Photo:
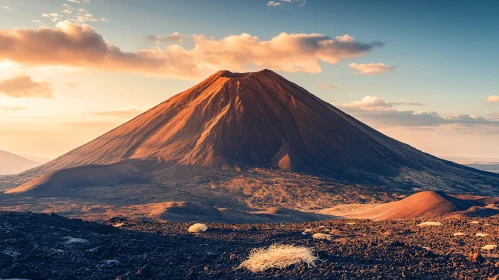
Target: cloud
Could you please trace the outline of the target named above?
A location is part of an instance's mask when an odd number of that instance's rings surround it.
[[[487,102],[499,102],[499,96],[495,95],[491,95],[493,96],[489,96],[485,99],[486,101]]]
[[[62,19],[64,17],[61,14],[57,13],[42,13],[42,16],[49,19],[54,22],[56,22]]]
[[[392,104],[380,98],[373,96],[365,96],[362,100],[358,101],[354,101],[350,103],[344,104],[343,103],[342,107],[349,108],[353,108],[363,110],[376,110],[383,109],[392,108]]]
[[[179,32],[175,32],[171,34],[166,36],[156,35],[151,35],[147,36],[147,40],[156,42],[157,44],[168,43],[180,43],[178,42],[182,41],[182,36]]]
[[[341,109],[365,121],[392,126],[417,126],[421,127],[430,126],[436,126],[452,124],[459,125],[499,125],[499,121],[492,119],[487,119],[482,117],[464,114],[445,117],[441,116],[436,112],[420,112],[412,110],[399,110],[392,107],[398,105],[407,105],[414,104],[417,106],[422,105],[421,103],[389,102],[377,97],[371,96],[367,96],[360,100],[337,106]]]
[[[6,6],[4,6],[4,9],[10,11],[12,11],[12,9]]]
[[[40,20],[29,20],[32,22],[40,26],[44,26],[45,24]]]
[[[350,63],[348,66],[353,69],[355,69],[357,74],[367,75],[380,74],[381,74],[392,71],[396,67],[386,65],[383,63],[374,63],[364,64]]]
[[[286,4],[293,3],[297,3],[299,8],[305,5],[306,5],[306,0],[278,0],[276,1],[271,1],[267,2],[267,6],[276,7],[280,5],[282,3],[288,3]]]
[[[232,35],[219,40],[203,35],[192,35],[194,46],[189,50],[177,44],[170,45],[165,48],[156,48],[131,52],[124,52],[108,42],[91,27],[85,24],[80,25],[65,21],[57,24],[55,28],[17,29],[10,31],[0,30],[0,59],[5,59],[21,63],[41,65],[58,65],[88,68],[111,71],[122,71],[148,73],[165,77],[186,78],[198,78],[222,69],[241,71],[262,68],[270,68],[277,71],[317,73],[322,71],[320,62],[335,64],[344,59],[357,57],[383,45],[381,42],[363,43],[348,35],[333,38],[320,34],[294,34],[282,33],[265,42],[257,37],[248,34]]]
[[[92,113],[94,115],[105,116],[116,117],[127,118],[134,117],[138,115],[143,112],[145,112],[147,108],[146,107],[134,106],[128,106],[130,107],[126,107],[113,110],[104,111],[100,111]]]
[[[337,89],[340,87],[338,86],[333,84],[323,83],[321,84],[320,84],[317,86],[321,89],[327,90],[328,89]]]
[[[53,96],[52,90],[49,83],[45,81],[38,82],[34,81],[28,76],[20,76],[5,80],[0,82],[0,93],[10,97],[20,98],[25,97],[31,97],[52,98]]]
[[[74,89],[78,87],[78,84],[74,82],[69,82],[65,84],[67,87]]]
[[[88,0],[68,0],[66,1],[79,4],[82,3],[89,3],[92,1]]]
[[[0,111],[20,111],[25,110],[29,107],[19,106],[0,106]]]
[[[418,102],[391,102],[392,105],[396,105],[413,106],[422,106],[425,104]]]
[[[80,8],[77,10],[77,14],[72,18],[67,19],[70,21],[80,22],[78,23],[90,22],[94,22],[99,21],[98,19],[94,18],[93,14],[89,13],[89,12],[82,8]]]

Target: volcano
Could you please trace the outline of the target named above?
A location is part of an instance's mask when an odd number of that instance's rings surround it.
[[[285,191],[293,193],[283,204],[290,205],[303,198],[303,190],[331,200],[336,193],[354,203],[358,197],[351,190],[367,193],[377,192],[379,186],[384,193],[397,192],[410,193],[420,189],[436,190],[455,193],[496,194],[499,186],[499,175],[477,170],[437,158],[382,134],[270,70],[263,71],[247,73],[218,72],[191,88],[173,97],[96,139],[54,160],[20,175],[26,183],[7,192],[12,194],[27,193],[42,195],[67,194],[87,187],[140,185],[144,191],[151,185],[164,190],[172,187],[171,181],[181,185],[188,181],[197,186],[204,185],[213,189],[225,185],[224,194],[237,193],[237,201],[247,205],[283,206],[276,197],[283,196],[282,190],[297,180],[304,180],[301,189],[293,188]],[[249,181],[258,181],[255,172],[274,182],[248,185]],[[184,186],[182,190],[195,196],[199,194]],[[275,182],[284,177],[278,191]],[[257,194],[266,198],[262,200],[252,200]],[[235,178],[240,178],[239,185],[234,185]],[[199,179],[197,185],[191,179],[195,177]],[[214,193],[202,194],[211,197]]]

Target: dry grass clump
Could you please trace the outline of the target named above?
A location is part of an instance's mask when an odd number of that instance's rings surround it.
[[[195,233],[204,232],[208,229],[207,225],[200,223],[195,223],[189,227],[188,232]]]
[[[317,257],[313,255],[311,249],[306,247],[291,245],[274,244],[267,248],[257,248],[252,250],[247,260],[242,263],[238,268],[245,268],[255,273],[263,271],[272,268],[285,268],[291,265],[303,262],[309,265],[314,265],[314,261],[316,261]]]
[[[314,239],[323,240],[332,240],[332,236],[328,234],[320,233],[316,233],[312,235],[313,240]]]
[[[492,250],[497,248],[497,245],[486,245],[480,248],[483,250]]]
[[[479,232],[475,234],[475,237],[485,237],[489,235],[490,234],[484,233]]]
[[[428,226],[440,226],[443,224],[440,222],[426,221],[428,222],[424,222],[417,225],[417,226],[421,227]]]

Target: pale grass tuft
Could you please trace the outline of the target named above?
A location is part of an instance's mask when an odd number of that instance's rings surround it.
[[[475,237],[485,237],[489,235],[490,234],[484,233],[479,232],[475,234]]]
[[[486,245],[480,248],[483,250],[489,250],[496,249],[497,247],[497,245]]]
[[[309,233],[315,231],[313,229],[307,228],[302,232],[306,233]]]
[[[468,234],[461,232],[457,232],[452,235],[454,236],[456,237],[457,236],[465,236]]]
[[[67,237],[63,237],[67,240],[66,243],[69,244],[85,243],[89,243],[89,241],[85,239],[79,238]]]
[[[424,222],[417,225],[417,226],[421,227],[428,226],[441,226],[442,224],[441,222],[437,222],[427,221],[428,222]]]
[[[189,227],[188,232],[195,233],[203,232],[207,230],[208,229],[207,225],[200,223],[195,223]]]
[[[320,233],[316,233],[312,235],[313,240],[314,239],[325,240],[332,240],[332,236],[329,234]]]
[[[291,245],[274,244],[267,248],[257,248],[252,250],[247,260],[242,263],[238,268],[245,268],[255,273],[263,271],[272,268],[285,268],[291,265],[303,262],[309,265],[314,265],[314,263],[317,259],[317,257],[313,255],[311,249],[306,247]]]

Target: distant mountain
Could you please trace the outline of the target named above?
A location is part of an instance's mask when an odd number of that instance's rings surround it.
[[[0,175],[16,174],[41,165],[41,163],[26,158],[15,154],[0,150]]]
[[[474,163],[466,164],[466,166],[467,166],[481,170],[487,171],[490,172],[499,173],[499,163],[495,162],[491,163]]]

